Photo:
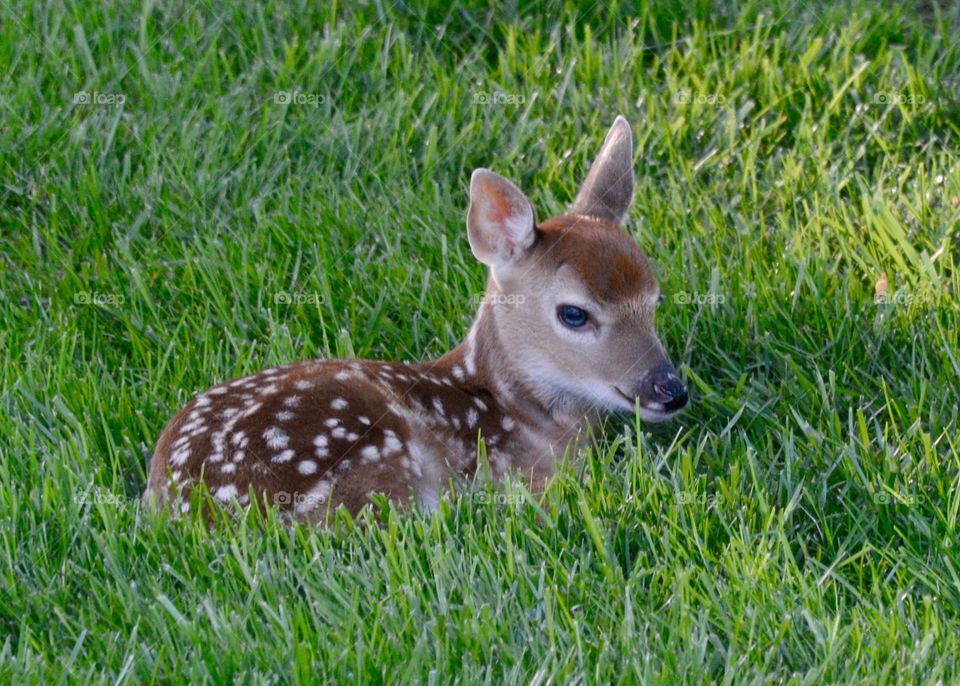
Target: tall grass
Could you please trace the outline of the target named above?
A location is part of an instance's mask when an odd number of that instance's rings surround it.
[[[0,319],[0,680],[7,683],[733,683],[958,683],[960,646],[958,222],[960,207],[957,9],[849,2],[601,2],[588,9],[554,0],[489,7],[482,2],[318,4],[300,2],[94,3],[27,0],[0,7]],[[316,531],[250,515],[225,518],[211,530],[202,521],[147,518],[138,505],[148,457],[164,421],[194,393],[224,379],[300,358],[348,356],[414,360],[439,355],[463,337],[485,280],[465,241],[466,186],[473,167],[492,167],[529,191],[540,218],[563,212],[616,113],[634,125],[638,186],[629,229],[654,261],[664,294],[658,328],[694,392],[693,406],[677,421],[654,429],[617,417],[539,501],[520,486],[450,495],[435,513],[387,511],[382,521],[339,519],[331,530]]]

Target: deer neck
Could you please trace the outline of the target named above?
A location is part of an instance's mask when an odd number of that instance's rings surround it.
[[[421,365],[426,370],[449,372],[469,393],[484,393],[492,399],[503,416],[509,417],[529,430],[553,443],[572,437],[599,419],[599,412],[594,408],[587,407],[568,396],[546,387],[521,366],[513,363],[511,356],[498,335],[497,319],[498,305],[495,298],[487,297],[482,304],[466,337],[459,345],[437,360]],[[487,296],[496,294],[490,289]]]

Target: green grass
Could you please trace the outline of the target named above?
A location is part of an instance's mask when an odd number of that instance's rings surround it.
[[[602,2],[587,10],[553,0],[487,9],[479,1],[311,5],[304,2],[100,3],[25,0],[0,6],[0,384],[0,680],[4,683],[659,683],[960,684],[960,313],[957,306],[960,205],[959,11],[860,2]],[[680,419],[655,429],[613,418],[593,448],[538,501],[517,485],[451,497],[435,513],[387,511],[383,524],[343,519],[321,532],[243,516],[217,525],[148,517],[138,506],[148,456],[165,422],[191,395],[217,381],[299,358],[346,356],[415,360],[440,355],[464,335],[485,280],[463,230],[469,172],[481,165],[505,174],[529,192],[541,218],[564,211],[616,112],[634,125],[638,183],[629,229],[654,261],[666,297],[658,318],[662,337],[693,388],[693,405]],[[875,302],[875,285],[887,273],[887,302]],[[279,105],[275,94],[292,92],[307,102]]]

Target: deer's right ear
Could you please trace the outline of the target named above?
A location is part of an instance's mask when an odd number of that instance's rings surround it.
[[[521,191],[508,180],[493,172],[482,168],[474,170],[471,178],[470,191],[471,202],[467,219],[468,238],[474,255],[481,262],[489,266],[500,266],[509,262],[533,244],[535,236],[535,221],[531,203]]]

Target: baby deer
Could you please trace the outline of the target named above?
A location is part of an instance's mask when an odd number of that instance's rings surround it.
[[[181,510],[189,510],[188,491],[202,481],[220,502],[272,503],[304,520],[317,522],[341,504],[355,514],[378,492],[399,503],[413,496],[425,507],[435,507],[442,489],[454,480],[522,474],[538,489],[567,450],[575,451],[588,426],[605,411],[639,412],[644,421],[667,420],[687,403],[687,393],[656,334],[654,318],[660,290],[646,258],[622,227],[633,195],[632,138],[627,120],[617,117],[569,213],[537,224],[530,201],[511,182],[486,169],[476,169],[471,178],[467,232],[473,255],[489,268],[486,294],[464,342],[435,361],[411,365],[363,360],[314,360],[280,367],[218,385],[194,398],[165,428],[153,455],[145,501],[176,503]],[[486,444],[487,465],[478,465],[478,440]]]

